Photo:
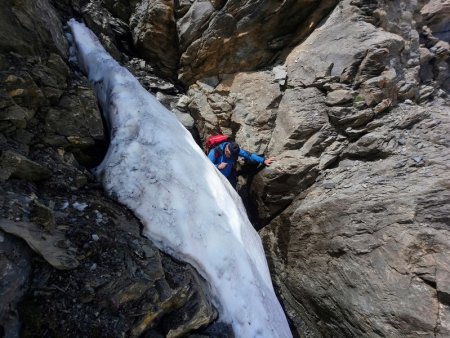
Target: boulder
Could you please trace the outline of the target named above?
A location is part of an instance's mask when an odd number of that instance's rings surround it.
[[[88,154],[96,147],[96,143],[104,140],[104,129],[102,119],[97,105],[95,96],[91,89],[80,85],[69,89],[61,98],[57,106],[49,108],[45,117],[45,134],[41,136],[43,142],[50,145],[67,148],[74,152],[77,158],[81,163],[89,165],[91,161]]]
[[[330,106],[344,105],[348,103],[352,103],[354,94],[351,90],[339,89],[332,91],[327,94],[326,104]]]
[[[187,12],[181,19],[177,21],[177,30],[179,39],[180,49],[185,51],[192,42],[201,37],[202,32],[206,29],[206,27],[209,23],[210,17],[214,11],[214,8],[210,1],[195,1],[189,8]]]
[[[256,72],[254,73],[240,73],[235,76],[231,76],[221,83],[219,90],[224,90],[228,86],[229,94],[234,97],[234,104],[231,116],[231,123],[235,136],[235,140],[245,149],[249,151],[262,154],[265,153],[271,137],[279,107],[279,103],[282,95],[279,84],[271,72]]]
[[[23,156],[12,151],[3,151],[0,157],[0,180],[6,180],[11,177],[16,178],[32,181],[41,181],[47,179],[52,175],[49,169]]]
[[[154,1],[146,0],[142,0],[136,7],[130,19],[130,26],[133,42],[138,51],[141,56],[159,67],[163,74],[173,76],[176,72],[179,58],[179,54],[177,40],[177,32],[174,14],[174,2],[167,0],[158,0]]]
[[[67,81],[70,71],[64,60],[57,54],[52,53],[46,62],[38,63],[33,66],[31,73],[32,76],[37,85],[41,88],[44,95],[50,104],[57,105],[63,93],[63,90],[67,88]]]

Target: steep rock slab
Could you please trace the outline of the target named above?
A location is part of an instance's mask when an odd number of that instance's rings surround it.
[[[324,172],[313,186],[301,195],[261,233],[273,265],[277,282],[289,308],[296,313],[325,336],[341,337],[352,336],[404,336],[435,335],[443,338],[449,334],[447,288],[444,281],[448,278],[448,259],[450,251],[449,218],[450,191],[448,170],[450,159],[447,149],[450,143],[449,136],[441,134],[450,127],[449,110],[441,104],[428,108],[429,115],[408,125],[400,123],[406,107],[398,108],[382,119],[383,126],[376,129],[379,142],[371,142],[368,149],[377,153],[389,151],[389,158],[367,162],[367,153],[361,153],[363,148],[347,148],[348,156],[357,156],[363,160],[342,160],[338,167]],[[423,114],[423,109],[411,105],[408,110]]]
[[[274,156],[289,149],[301,156],[319,157],[319,173],[309,185],[301,187],[288,208],[283,210],[290,202],[289,192],[299,187],[294,183],[290,189],[277,184],[289,171],[282,154],[279,164],[287,167],[277,173],[279,167],[275,166],[257,175],[253,189],[260,203],[262,216],[282,214],[261,232],[272,262],[279,290],[285,299],[290,317],[299,329],[307,321],[317,334],[333,337],[362,336],[406,336],[435,335],[442,337],[448,336],[448,303],[443,281],[438,287],[437,275],[446,280],[449,251],[448,240],[448,165],[448,110],[445,92],[440,91],[443,99],[424,107],[405,105],[392,109],[396,102],[408,98],[424,102],[431,99],[443,82],[433,73],[428,86],[420,86],[419,31],[413,18],[420,19],[418,3],[343,1],[326,21],[287,57],[287,89],[280,103],[274,132],[269,148]],[[317,91],[309,99],[317,101],[317,110],[325,114],[322,120],[304,115],[314,104],[305,104],[289,122],[282,121],[296,111],[292,100],[287,99],[290,91],[301,93]],[[435,51],[445,55],[445,44],[428,34],[424,41],[434,62],[441,62]],[[315,128],[296,133],[291,130],[306,128],[317,121]],[[425,49],[423,64],[431,57]],[[332,163],[338,167],[326,170]],[[279,205],[273,203],[277,194]],[[280,133],[288,138],[277,138]]]
[[[277,119],[276,117],[275,126],[269,146],[270,150],[273,154],[288,150],[300,149],[311,136],[317,132],[328,123],[328,119],[323,94],[316,88],[293,88],[285,91],[278,108]]]
[[[22,1],[7,0],[2,5],[0,11],[0,51],[7,52],[14,51],[21,54],[26,55],[38,54],[50,50],[57,52],[63,56],[67,56],[68,47],[67,42],[63,34],[62,25],[57,13],[47,0],[39,1],[26,0]]]
[[[350,141],[356,143],[349,146],[350,153],[346,152],[341,156],[348,157],[387,157],[390,153],[389,146],[384,146],[389,140],[389,133],[368,133],[378,124],[377,119],[388,112],[389,108],[399,100],[407,98],[414,98],[422,92],[424,97],[430,97],[434,91],[431,87],[427,92],[419,90],[419,69],[418,65],[419,39],[413,16],[420,8],[415,4],[408,4],[402,7],[398,2],[380,2],[378,7],[363,1],[342,1],[325,22],[287,56],[285,65],[287,70],[287,87],[280,101],[271,140],[267,151],[273,156],[278,156],[287,150],[300,150],[297,154],[321,158],[320,168],[323,169],[331,165],[339,158]],[[253,190],[260,206],[264,205],[266,198],[262,191],[271,196],[269,184],[264,189],[255,187]],[[255,182],[267,182],[263,171]],[[268,213],[263,218],[269,219],[276,215]],[[291,196],[290,192],[286,190],[286,196]]]
[[[364,55],[376,46],[385,46],[395,56],[403,45],[403,40],[400,36],[378,29],[371,24],[362,20],[358,20],[359,10],[354,6],[350,5],[350,1],[343,1],[327,19],[323,25],[318,28],[302,43],[289,54],[286,60],[290,85],[295,86],[310,86],[316,78],[328,75],[340,76],[344,69],[351,66],[353,62]]]
[[[181,81],[189,84],[198,79],[214,75],[255,69],[268,64],[275,54],[281,50],[298,37],[294,32],[302,29],[310,32],[315,25],[333,8],[337,1],[333,0],[315,1],[285,1],[281,3],[256,0],[243,1],[233,0],[226,2],[224,6],[220,8],[220,2],[196,1],[180,21],[178,26],[182,49],[179,74]],[[306,20],[312,14],[317,21],[310,21]],[[212,8],[217,9],[212,14]],[[305,27],[301,22],[306,22]],[[208,20],[208,25],[204,24]]]

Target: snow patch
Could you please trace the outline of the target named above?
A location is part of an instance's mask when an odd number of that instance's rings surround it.
[[[93,84],[111,133],[111,143],[104,160],[97,169],[97,175],[102,180],[105,190],[135,212],[145,226],[145,234],[161,249],[193,265],[209,283],[221,320],[232,324],[236,337],[292,337],[286,318],[274,292],[261,240],[249,221],[245,209],[239,196],[198,147],[191,135],[169,111],[144,89],[128,70],[118,64],[103,48],[95,35],[84,25],[72,19],[68,23],[76,49],[78,63]]]

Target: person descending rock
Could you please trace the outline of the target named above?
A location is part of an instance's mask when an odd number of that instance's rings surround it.
[[[232,186],[236,189],[237,180],[236,167],[237,160],[239,156],[249,161],[258,163],[270,166],[274,159],[275,158],[265,158],[249,152],[240,148],[236,142],[231,142],[227,141],[220,144],[210,149],[208,153],[208,157],[219,170],[228,180]]]

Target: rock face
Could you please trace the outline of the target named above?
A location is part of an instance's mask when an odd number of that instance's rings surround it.
[[[145,0],[139,3],[130,20],[130,27],[132,31],[133,41],[141,56],[150,60],[157,60],[156,63],[165,74],[172,75],[176,73],[178,62],[178,49],[176,29],[176,24],[174,14],[174,1],[168,0],[159,0],[155,1]]]
[[[287,90],[280,103],[276,124],[269,148],[273,156],[281,152],[279,163],[260,173],[254,181],[261,183],[254,190],[260,201],[261,216],[272,221],[261,233],[272,261],[275,278],[293,321],[300,328],[305,320],[317,335],[337,337],[360,336],[408,336],[433,335],[444,337],[449,335],[449,305],[445,290],[448,277],[448,212],[449,198],[448,152],[449,138],[445,135],[449,127],[447,85],[440,79],[448,76],[447,62],[431,51],[446,42],[428,39],[429,32],[410,19],[421,7],[411,4],[399,12],[397,2],[378,2],[379,8],[372,8],[361,1],[357,9],[345,1],[338,6],[325,23],[287,57],[288,84],[296,88]],[[286,181],[285,153],[299,148],[298,153],[307,158],[317,158],[319,163],[281,192]],[[444,62],[445,77],[435,70],[428,74],[428,84],[422,83],[427,67],[434,67],[419,59],[420,48],[429,50],[436,62]],[[414,99],[422,105],[397,103],[405,99]],[[289,207],[280,212],[279,204],[288,199]],[[317,174],[307,185],[303,183],[307,175],[313,175]],[[291,163],[299,159],[304,166],[307,162],[298,155]],[[350,15],[364,20],[343,20]],[[291,90],[296,90],[299,94],[289,96]],[[441,93],[446,99],[437,98]],[[307,95],[314,90],[316,95]]]
[[[193,331],[208,334],[209,330],[227,334],[229,327],[213,324],[218,314],[212,304],[204,281],[193,269],[164,255],[140,234],[140,224],[129,211],[107,198],[85,166],[91,167],[100,162],[104,153],[107,137],[93,91],[67,60],[67,44],[63,34],[63,23],[58,12],[46,1],[9,1],[0,8],[0,22],[2,38],[0,42],[0,294],[0,335],[5,337],[32,336],[67,337],[90,336],[158,336],[176,337],[185,336]],[[119,57],[123,57],[121,39],[126,34],[116,29],[123,26],[122,22],[104,20],[109,14],[97,3],[80,2],[72,8],[60,2],[57,8],[84,15],[87,21],[103,33],[101,37]],[[173,85],[148,73],[149,89],[168,92],[176,103],[178,92]]]
[[[340,337],[357,336],[408,336],[434,335],[442,337],[449,335],[449,305],[445,289],[448,276],[448,178],[448,87],[448,65],[447,42],[442,34],[447,18],[444,14],[447,2],[342,1],[324,21],[300,44],[291,50],[284,49],[280,64],[265,70],[203,79],[190,87],[190,108],[202,137],[221,131],[234,136],[244,148],[278,158],[272,166],[261,171],[252,179],[250,191],[256,202],[256,212],[260,222],[267,225],[261,232],[273,270],[273,276],[292,322],[300,334],[305,331],[314,336]]]
[[[7,0],[3,5],[0,15],[0,23],[1,38],[0,49],[4,54],[13,51],[22,55],[35,55],[49,49],[56,51],[62,55],[67,56],[67,42],[62,31],[62,24],[54,9],[47,0],[37,2],[29,0],[21,1]]]
[[[297,198],[263,230],[262,235],[269,251],[279,284],[292,311],[311,320],[320,332],[326,336],[416,336],[437,333],[441,338],[449,335],[447,285],[449,274],[447,257],[450,251],[448,230],[449,178],[448,169],[448,137],[439,134],[449,127],[448,113],[432,106],[426,109],[402,104],[382,119],[383,125],[376,134],[372,132],[365,135],[345,149],[338,167],[324,171],[314,185]],[[407,112],[419,115],[422,120],[405,129],[397,124]]]
[[[317,1],[285,1],[281,3],[262,1],[196,1],[181,20],[178,26],[182,52],[179,75],[182,82],[191,83],[195,80],[213,75],[233,73],[238,71],[251,70],[264,66],[273,58],[274,54],[298,39],[298,35],[306,35],[331,9],[338,2],[333,0]],[[189,20],[189,25],[185,24]]]
[[[139,0],[128,1],[120,0],[91,1],[77,1],[82,15],[90,27],[100,38],[110,53],[117,59],[128,58],[120,52],[137,55],[156,66],[159,72],[167,76],[173,77],[177,76],[183,84],[188,85],[199,79],[246,70],[252,70],[268,65],[277,53],[307,36],[320,21],[337,4],[337,0],[270,2],[261,0],[241,1],[233,0],[225,1],[199,0],[195,1]]]

